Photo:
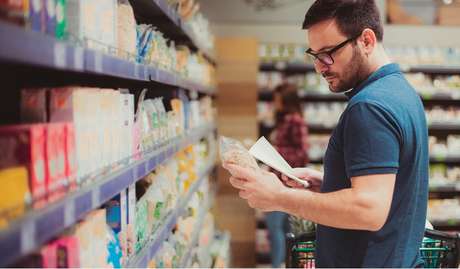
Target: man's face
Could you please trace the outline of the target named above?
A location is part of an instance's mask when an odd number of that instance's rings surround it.
[[[336,51],[331,55],[333,59],[333,64],[328,65],[318,60],[315,60],[315,70],[325,78],[329,85],[330,90],[337,93],[346,91],[354,87],[362,80],[365,60],[354,40],[352,40]],[[327,52],[349,38],[340,32],[335,22],[335,20],[331,19],[312,26],[308,31],[308,42],[313,53]]]

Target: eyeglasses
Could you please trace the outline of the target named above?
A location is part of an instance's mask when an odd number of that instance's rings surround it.
[[[358,38],[360,35],[357,36],[352,38],[347,39],[333,48],[329,50],[318,53],[314,53],[310,47],[305,53],[312,57],[314,61],[318,60],[324,64],[326,65],[330,65],[334,64],[334,60],[332,56],[336,51],[343,47],[348,43]]]

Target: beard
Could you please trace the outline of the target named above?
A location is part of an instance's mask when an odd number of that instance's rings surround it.
[[[324,78],[329,77],[333,77],[339,80],[335,85],[329,84],[329,88],[331,92],[338,93],[345,92],[357,86],[366,78],[368,74],[364,56],[362,55],[357,46],[353,46],[353,54],[351,59],[347,66],[346,70],[342,74],[333,72],[329,72],[327,71],[321,74]]]

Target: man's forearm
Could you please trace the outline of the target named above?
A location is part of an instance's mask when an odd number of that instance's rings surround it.
[[[316,193],[308,191],[296,189],[289,189],[283,190],[280,196],[280,210],[288,213],[326,226],[344,229],[370,230],[372,231],[379,230],[383,224],[386,218],[382,219],[382,212],[378,212],[372,205],[372,199],[378,199],[369,194],[358,193],[351,188],[329,193]]]

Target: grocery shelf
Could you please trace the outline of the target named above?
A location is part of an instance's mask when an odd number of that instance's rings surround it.
[[[178,206],[170,213],[168,215],[163,223],[153,234],[150,239],[140,252],[134,256],[130,258],[125,267],[132,268],[147,268],[150,260],[155,257],[156,254],[160,249],[165,240],[167,240],[171,233],[178,220],[184,213],[189,202],[194,194],[205,180],[214,167],[214,163],[211,164],[199,174],[199,180],[192,184],[186,196],[178,202]],[[200,217],[203,214],[202,211]]]
[[[323,159],[321,158],[313,158],[315,159],[311,159],[308,161],[312,164],[323,164]]]
[[[267,62],[259,64],[259,70],[268,72],[273,71],[280,71],[289,74],[300,74],[315,71],[314,65],[307,63],[290,63],[282,61],[275,62]],[[460,66],[452,66],[430,65],[423,65],[405,66],[401,65],[402,72],[411,73],[423,73],[433,75],[456,75],[460,74]]]
[[[460,184],[451,183],[453,184],[436,185],[432,185],[429,187],[430,199],[438,199],[455,198],[459,196],[460,194]]]
[[[185,23],[176,10],[167,3],[167,0],[129,0],[132,6],[138,23],[146,23],[154,25],[156,27],[169,38],[173,40],[178,44],[184,44],[190,47],[195,51],[200,51],[211,64],[216,64],[214,53],[206,48],[198,42],[196,37],[188,24]]]
[[[460,106],[460,99],[455,96],[450,95],[446,94],[434,94],[430,95],[426,94],[420,94],[421,99],[425,105],[435,105]],[[308,93],[300,96],[303,102],[347,102],[348,98],[343,94],[323,93]],[[273,92],[267,89],[259,90],[258,97],[258,101],[264,101],[268,102],[273,101]]]
[[[435,124],[430,124],[428,130],[429,128],[429,134],[432,135],[441,135],[456,134],[460,134],[460,125],[458,124],[443,124],[433,123]]]
[[[100,176],[96,182],[84,186],[80,189],[67,195],[62,199],[51,204],[42,209],[34,210],[28,213],[22,218],[12,222],[5,230],[0,231],[0,267],[5,267],[19,258],[33,251],[81,219],[88,213],[97,208],[129,186],[145,176],[159,165],[190,144],[197,142],[215,129],[214,125],[211,124],[204,127],[196,129],[177,139],[157,149],[131,164],[112,173]]]
[[[153,82],[184,88],[210,94],[214,92],[214,88],[185,79],[174,73],[162,70],[154,66],[140,64],[130,61],[96,50],[80,47],[70,43],[57,40],[53,37],[47,36],[42,33],[37,33],[9,23],[0,21],[0,38],[2,45],[0,52],[0,63],[7,63],[30,67],[42,67],[60,74],[75,73],[82,75],[87,75],[87,80],[93,80],[97,81],[100,77],[109,78],[114,78],[129,82],[141,83],[145,86]]]
[[[423,73],[433,75],[456,75],[460,74],[460,66],[451,66],[431,65],[417,65],[415,66],[411,66],[407,68],[403,68],[404,71],[410,73]]]
[[[440,230],[459,230],[460,232],[460,218],[456,219],[442,220],[436,220],[434,219],[430,220],[435,229]]]
[[[270,72],[279,71],[288,74],[300,74],[310,72],[314,72],[315,70],[314,66],[313,64],[301,63],[296,63],[276,62],[268,62],[264,63],[261,63],[258,70],[263,71]]]
[[[308,129],[309,133],[322,134],[331,134],[333,131],[335,127],[336,126],[331,127],[322,125],[323,124],[308,124]]]
[[[430,163],[433,164],[439,164],[456,165],[460,165],[460,157],[432,157],[434,156],[430,157]]]
[[[194,229],[191,242],[187,247],[186,249],[187,251],[184,255],[180,262],[179,268],[190,268],[191,266],[191,261],[195,247],[198,244],[200,235],[201,229],[203,226],[206,215],[210,209],[212,203],[210,202],[209,201],[208,205],[201,210],[198,217],[198,221],[194,228]],[[211,197],[210,200],[214,200]]]

